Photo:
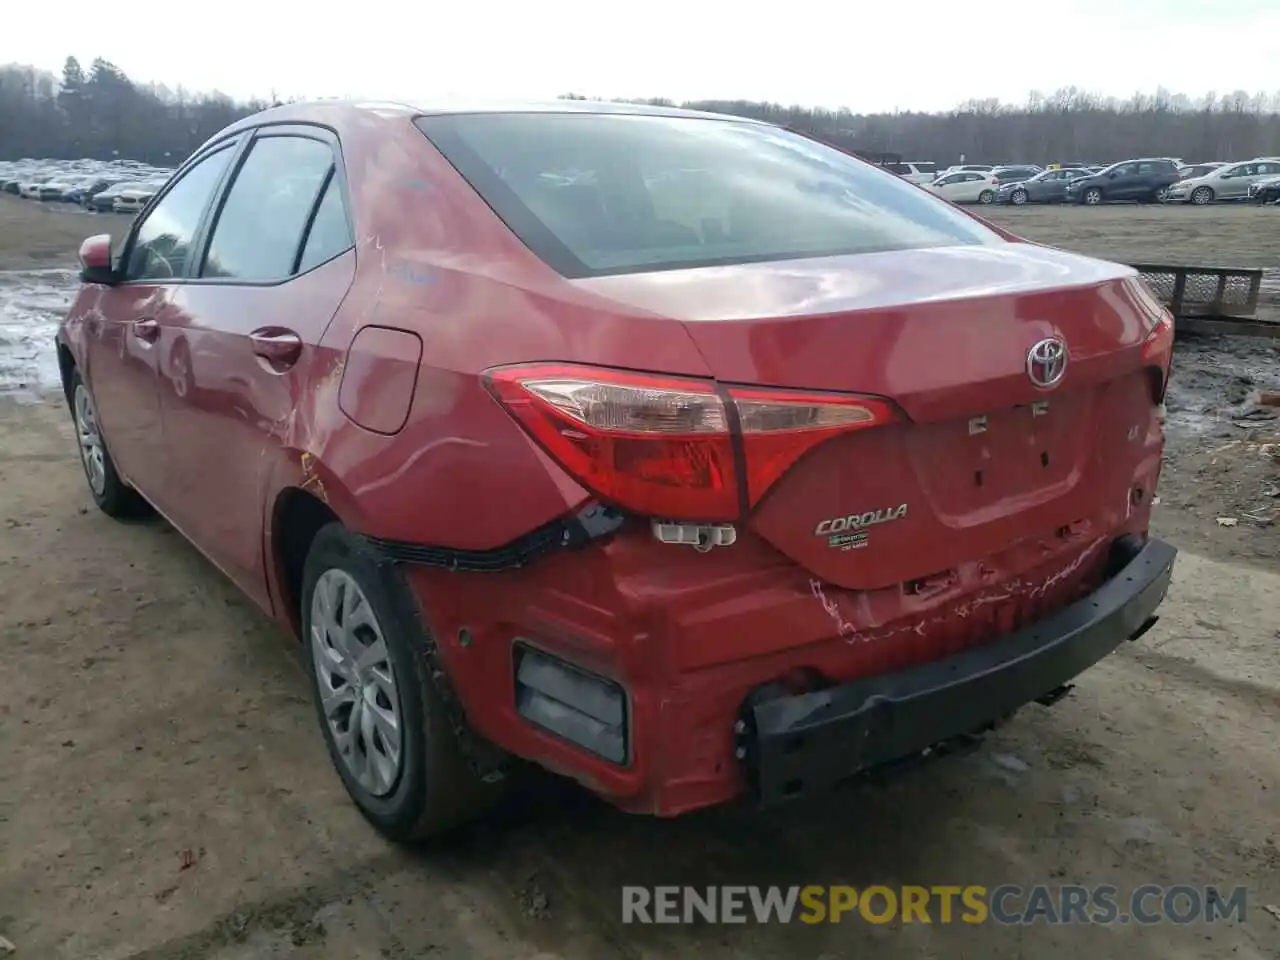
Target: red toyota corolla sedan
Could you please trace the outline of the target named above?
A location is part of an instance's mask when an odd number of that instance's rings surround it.
[[[749,793],[768,803],[805,795],[872,766],[947,751],[1034,701],[1053,703],[1081,671],[1150,627],[1167,588],[1176,550],[1146,533],[1164,447],[1160,413],[1172,351],[1172,320],[1131,269],[1023,242],[881,170],[798,134],[751,120],[637,106],[567,102],[541,107],[433,110],[393,104],[292,104],[239,121],[199,149],[134,221],[114,258],[109,236],[87,239],[80,253],[84,285],[57,339],[62,373],[93,500],[112,517],[159,511],[307,649],[321,729],[346,788],[372,824],[396,839],[421,837],[478,814],[508,780],[513,756],[567,775],[626,809],[669,816]]]

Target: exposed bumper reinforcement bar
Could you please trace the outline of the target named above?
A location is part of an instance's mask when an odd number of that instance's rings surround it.
[[[1154,539],[1140,545],[1127,538],[1116,543],[1119,570],[1094,593],[1037,623],[984,646],[906,671],[865,678],[826,690],[750,703],[744,708],[745,732],[742,738],[748,775],[762,803],[773,804],[826,788],[861,771],[914,756],[932,747],[983,730],[1030,702],[1051,700],[1068,682],[1129,639],[1145,633],[1167,591],[1177,551],[1171,544]]]

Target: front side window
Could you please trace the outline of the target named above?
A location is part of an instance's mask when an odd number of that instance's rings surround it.
[[[812,140],[767,125],[729,120],[608,114],[491,114],[427,116],[418,120],[420,128],[507,225],[539,258],[569,277],[895,250],[1005,242],[994,231],[897,177]]]
[[[195,233],[206,208],[225,171],[234,151],[229,143],[201,160],[187,171],[159,201],[140,224],[134,237],[125,273],[126,280],[166,280],[185,277]]]
[[[232,183],[212,233],[201,276],[257,282],[287,279],[293,272],[294,264],[310,215],[334,164],[332,149],[322,141],[299,136],[267,136],[256,140]]]

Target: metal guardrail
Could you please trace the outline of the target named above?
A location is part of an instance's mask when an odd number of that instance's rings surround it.
[[[1154,294],[1166,303],[1175,318],[1175,335],[1181,333],[1218,335],[1225,334],[1274,338],[1280,339],[1280,322],[1256,319],[1264,270],[1248,268],[1195,267],[1161,264],[1132,264]]]
[[[1166,303],[1176,318],[1229,319],[1244,319],[1252,317],[1257,311],[1263,274],[1263,269],[1239,268],[1199,267],[1158,264],[1132,264],[1155,295]]]

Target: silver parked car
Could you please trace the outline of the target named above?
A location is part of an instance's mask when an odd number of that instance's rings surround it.
[[[1216,201],[1241,200],[1248,198],[1251,184],[1280,174],[1280,159],[1260,158],[1255,160],[1223,165],[1200,176],[1184,179],[1170,187],[1166,199],[1170,202],[1181,202],[1203,205]]]

